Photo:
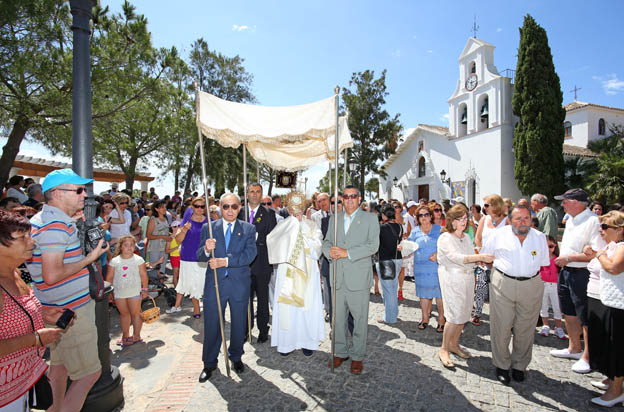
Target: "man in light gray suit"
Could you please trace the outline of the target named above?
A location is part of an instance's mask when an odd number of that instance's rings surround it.
[[[350,185],[345,188],[343,196],[344,212],[332,215],[329,221],[329,227],[323,243],[323,254],[330,260],[330,270],[331,280],[336,275],[335,342],[335,356],[333,360],[334,367],[338,367],[351,356],[351,374],[361,374],[363,367],[363,359],[366,353],[369,301],[369,295],[373,280],[371,256],[378,251],[379,241],[379,223],[375,215],[364,211],[359,208],[361,199],[359,191],[355,186]],[[354,329],[351,343],[347,337],[347,322],[349,311],[354,319]],[[334,247],[334,219],[338,219],[337,241]],[[336,273],[334,274],[334,259],[336,263]]]

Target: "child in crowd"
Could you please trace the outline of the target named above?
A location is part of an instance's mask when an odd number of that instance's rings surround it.
[[[554,334],[561,339],[567,339],[562,327],[562,314],[560,308],[558,293],[558,281],[559,269],[554,263],[559,254],[557,241],[551,236],[547,236],[547,241],[549,249],[550,266],[541,266],[540,273],[541,277],[544,283],[544,289],[542,306],[541,311],[543,326],[539,333],[543,336],[550,336],[549,315],[549,307],[552,307],[555,324],[555,330]]]
[[[173,236],[171,241],[167,243],[165,253],[169,255],[173,273],[173,281],[174,289],[177,285],[179,277],[180,263],[180,251],[179,249],[180,245],[176,242],[175,238],[181,230],[180,226],[182,222],[178,221],[174,221],[171,225],[173,232]]]
[[[142,342],[140,335],[142,325],[141,310],[141,303],[143,298],[147,297],[148,277],[144,259],[135,254],[136,242],[134,236],[128,234],[120,237],[113,257],[108,266],[106,280],[112,283],[114,288],[115,304],[120,314],[120,320],[122,331],[122,336],[116,344],[123,347]],[[129,332],[131,322],[133,327],[133,336]]]

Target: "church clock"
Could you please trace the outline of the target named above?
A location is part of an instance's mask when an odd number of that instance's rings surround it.
[[[472,73],[467,79],[465,82],[465,86],[468,91],[472,91],[477,87],[478,83],[478,79],[476,74]]]

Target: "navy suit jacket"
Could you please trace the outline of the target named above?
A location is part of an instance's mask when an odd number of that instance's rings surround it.
[[[257,247],[257,255],[251,265],[251,270],[254,275],[259,274],[272,274],[272,265],[269,264],[268,257],[268,252],[266,242],[266,237],[273,229],[276,225],[276,213],[272,210],[269,211],[265,206],[260,205],[254,218],[253,223],[257,233],[256,245]],[[246,208],[242,207],[237,218],[245,222]]]
[[[234,300],[245,300],[249,299],[249,288],[251,280],[250,264],[255,258],[257,253],[256,244],[256,229],[253,225],[240,220],[235,221],[233,227],[229,245],[226,251],[225,246],[225,239],[223,227],[223,219],[219,219],[211,222],[212,226],[213,236],[216,241],[216,245],[213,255],[217,258],[228,258],[228,267],[217,269],[217,276],[220,283],[225,277],[226,269],[228,276],[232,281],[240,283],[243,287],[235,289],[241,293],[234,292]],[[205,243],[209,236],[207,222],[202,228],[200,245],[197,251],[197,260],[206,263],[209,259],[205,252]],[[214,277],[213,270],[208,266],[206,274],[205,289],[214,288]]]

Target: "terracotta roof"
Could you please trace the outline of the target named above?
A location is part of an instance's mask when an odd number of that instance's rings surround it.
[[[580,157],[589,157],[594,158],[599,157],[599,155],[587,148],[573,145],[563,144],[563,154],[566,155]]]
[[[593,107],[607,109],[612,110],[623,111],[624,113],[624,109],[620,108],[594,104],[589,103],[580,101],[574,101],[563,106],[566,111],[570,111],[586,107]]]

